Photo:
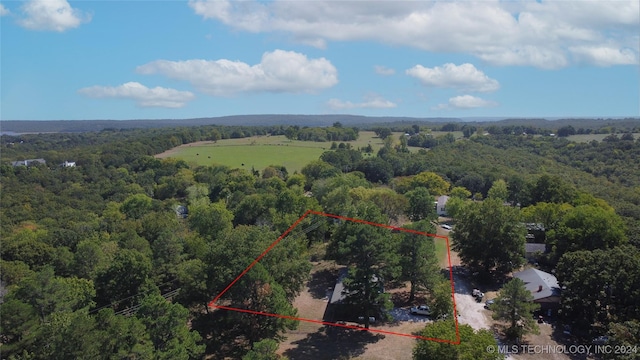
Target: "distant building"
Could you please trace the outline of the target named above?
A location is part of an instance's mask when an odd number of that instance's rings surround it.
[[[436,204],[436,211],[439,216],[445,216],[447,215],[446,208],[446,204],[448,201],[450,197],[445,195],[441,195],[443,196],[438,197]]]
[[[558,307],[561,298],[560,294],[561,292],[557,279],[553,274],[547,273],[534,268],[529,268],[529,269],[513,274],[513,277],[521,279],[525,284],[526,289],[533,295],[533,302],[540,304],[542,309],[554,308]]]
[[[530,261],[537,261],[538,256],[542,254],[546,253],[546,246],[545,244],[535,243],[525,243],[525,258]]]
[[[546,238],[546,230],[543,224],[539,223],[524,223],[527,230],[526,241],[529,242],[540,243],[544,243]]]
[[[25,160],[17,161],[12,162],[12,166],[31,166],[39,163],[41,164],[45,164],[46,166],[46,162],[45,160],[40,158],[41,159],[29,159]]]
[[[65,161],[62,165],[64,167],[75,167],[76,165],[76,163],[74,162]]]
[[[178,218],[186,218],[188,215],[188,208],[182,205],[178,205],[174,207],[174,210]]]

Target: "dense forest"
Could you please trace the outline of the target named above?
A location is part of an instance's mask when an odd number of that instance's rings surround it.
[[[564,287],[563,321],[583,330],[586,337],[608,334],[615,344],[637,344],[640,338],[640,234],[640,141],[629,132],[613,133],[600,142],[575,143],[558,136],[533,136],[543,130],[515,128],[483,128],[461,125],[430,129],[412,123],[398,129],[375,127],[385,146],[372,156],[363,156],[369,150],[336,146],[295,174],[278,165],[252,171],[221,166],[198,166],[174,159],[155,159],[154,155],[184,143],[271,134],[312,141],[349,141],[359,136],[357,130],[336,123],[330,128],[213,126],[143,129],[107,129],[95,132],[1,136],[0,193],[1,280],[5,290],[0,307],[0,349],[3,358],[20,359],[110,358],[195,359],[210,356],[254,359],[271,358],[256,349],[274,349],[286,330],[298,326],[295,320],[213,310],[206,305],[308,209],[389,224],[402,224],[420,231],[434,233],[434,196],[451,194],[455,221],[491,215],[512,225],[503,241],[515,250],[492,259],[481,258],[463,244],[456,246],[466,263],[479,269],[507,273],[522,263],[522,253],[510,239],[523,237],[521,222],[543,223],[548,251],[540,260],[541,266],[555,270]],[[413,291],[424,291],[444,318],[448,315],[447,289],[433,262],[416,263],[410,254],[433,254],[433,242],[416,249],[410,235],[390,234],[353,223],[309,218],[286,239],[287,246],[276,247],[223,296],[225,305],[292,316],[298,314],[293,301],[308,279],[311,258],[332,259],[348,268],[352,301],[362,305],[370,315],[383,319],[390,305],[386,294],[364,291],[372,286],[366,279],[381,277],[387,282],[409,281]],[[47,163],[13,167],[11,161],[43,158]],[[450,134],[433,137],[429,130],[463,131],[462,140]],[[393,137],[391,130],[402,130],[408,136]],[[75,161],[75,167],[60,166],[65,161]],[[410,152],[412,144],[422,149]]]

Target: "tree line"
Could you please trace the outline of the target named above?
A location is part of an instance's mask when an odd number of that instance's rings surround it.
[[[434,196],[450,194],[449,208],[456,222],[453,241],[465,264],[485,272],[504,274],[522,264],[523,222],[543,223],[548,252],[539,263],[557,271],[559,281],[565,286],[564,319],[588,330],[588,335],[607,334],[620,343],[635,339],[622,336],[637,330],[639,293],[637,185],[595,170],[611,167],[635,180],[638,142],[624,139],[579,145],[559,139],[525,137],[518,135],[485,136],[440,143],[428,150],[409,151],[406,137],[387,136],[383,148],[373,157],[364,157],[361,151],[344,147],[329,151],[293,175],[277,164],[255,172],[221,166],[195,166],[176,159],[157,159],[152,156],[180,143],[215,139],[216,126],[189,129],[109,130],[96,133],[24,135],[2,138],[0,233],[2,244],[1,278],[8,291],[0,308],[3,356],[15,358],[66,358],[93,353],[96,357],[199,358],[204,354],[240,358],[272,346],[296,321],[210,309],[205,305],[308,208],[392,225],[407,220],[416,231],[433,232]],[[424,292],[435,310],[445,317],[451,295],[441,277],[434,277],[433,242],[352,223],[327,221],[312,225],[311,219],[299,226],[310,231],[293,234],[223,296],[228,306],[296,316],[293,300],[307,280],[310,257],[330,258],[350,269],[346,285],[354,294],[349,301],[362,305],[366,314],[383,318],[390,303],[384,293],[373,291],[372,278],[409,282],[412,295]],[[67,169],[54,165],[10,166],[6,158],[44,157],[52,163],[75,159],[79,166]],[[463,331],[470,344],[484,341],[486,334]],[[234,128],[239,136],[268,130]],[[189,208],[186,219],[175,212],[178,204]]]

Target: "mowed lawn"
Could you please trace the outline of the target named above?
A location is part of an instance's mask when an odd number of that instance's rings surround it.
[[[235,139],[226,139],[215,142],[201,142],[182,145],[157,155],[158,158],[175,158],[200,165],[208,165],[217,164],[226,165],[232,168],[241,168],[261,170],[270,165],[282,165],[286,167],[289,173],[298,172],[308,163],[319,158],[322,153],[330,149],[332,142],[291,141],[284,136],[254,136],[254,137]],[[350,144],[355,149],[371,144],[375,152],[383,146],[383,141],[375,136],[374,132],[366,131],[360,131],[358,140],[345,142]],[[398,139],[401,133],[394,133],[394,138]]]

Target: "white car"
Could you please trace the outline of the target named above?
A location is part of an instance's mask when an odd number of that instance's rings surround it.
[[[442,224],[441,227],[446,230],[450,230],[448,231],[452,230],[452,227],[451,226],[446,224]]]
[[[429,307],[426,305],[422,305],[415,307],[411,307],[410,312],[411,314],[418,315],[424,315],[426,316],[431,315],[431,311]]]

